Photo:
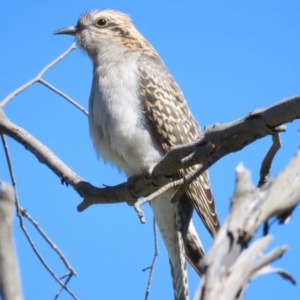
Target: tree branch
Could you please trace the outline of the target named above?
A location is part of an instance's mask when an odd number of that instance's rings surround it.
[[[18,265],[13,240],[12,230],[13,214],[13,210],[15,199],[14,190],[7,185],[0,181],[0,295],[3,300],[19,300],[23,299],[22,295],[20,279]]]
[[[2,109],[12,100],[19,94],[28,88],[32,85],[40,81],[43,85],[44,83],[42,77],[47,71],[64,58],[71,52],[75,49],[76,49],[76,45],[74,42],[66,51],[49,64],[34,78],[10,94],[3,100],[0,103],[0,108]],[[60,96],[64,97],[63,95]]]
[[[115,203],[126,201],[132,205],[139,197],[150,195],[148,199],[137,204],[135,208],[139,211],[139,218],[144,221],[144,215],[138,206],[152,200],[154,191],[156,196],[175,186],[180,187],[189,184],[192,180],[198,176],[221,158],[230,153],[238,151],[256,140],[269,135],[273,136],[285,130],[283,123],[290,122],[300,117],[300,96],[296,96],[278,103],[266,109],[256,110],[246,115],[245,117],[233,122],[221,125],[217,124],[207,127],[203,135],[199,140],[189,144],[178,146],[170,150],[158,164],[153,168],[152,173],[129,178],[127,182],[113,187],[98,188],[85,181],[68,167],[60,160],[45,146],[23,129],[14,124],[6,118],[3,111],[0,110],[0,133],[8,135],[23,145],[37,157],[40,162],[45,164],[60,178],[62,182],[72,186],[84,199],[77,207],[78,211],[82,211],[94,204]],[[168,179],[181,168],[186,168],[201,163],[195,172],[182,179],[175,181]]]
[[[264,271],[267,264],[281,256],[288,248],[282,247],[276,249],[262,258],[257,259],[262,250],[270,243],[271,237],[267,236],[257,241],[240,255],[241,252],[248,244],[261,224],[274,217],[281,221],[283,215],[285,216],[291,212],[300,201],[300,179],[299,175],[300,161],[300,149],[294,158],[289,164],[286,169],[276,176],[275,178],[260,189],[254,187],[250,181],[250,173],[241,166],[237,167],[237,179],[235,192],[231,200],[231,206],[229,215],[224,224],[219,231],[212,247],[210,251],[202,264],[206,271],[203,277],[202,283],[196,299],[223,299],[227,300],[232,299],[239,299],[249,280]],[[280,270],[274,270],[294,283],[294,279],[284,271]]]
[[[13,169],[13,166],[8,147],[5,137],[1,133],[1,138],[5,153],[10,175],[11,176],[11,180],[13,184],[14,196],[14,201],[17,209],[17,213],[19,220],[20,226],[26,237],[34,252],[40,260],[42,264],[55,280],[61,285],[61,289],[65,289],[74,299],[77,299],[75,295],[70,291],[66,285],[72,276],[76,276],[76,272],[67,260],[63,253],[60,250],[51,240],[38,224],[29,214],[26,210],[19,205],[18,197],[17,194],[16,181]],[[69,270],[68,279],[65,284],[59,279],[51,269],[42,256],[36,247],[25,226],[23,221],[23,217],[27,218],[41,235],[44,239],[50,246],[59,256],[65,265],[68,270]]]

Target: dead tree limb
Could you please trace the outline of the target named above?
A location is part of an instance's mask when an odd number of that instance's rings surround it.
[[[271,181],[261,188],[256,188],[251,183],[250,174],[243,166],[238,166],[237,171],[236,189],[231,201],[231,206],[229,215],[218,233],[213,245],[207,256],[201,266],[206,270],[196,299],[206,300],[215,299],[213,300],[221,299],[226,300],[241,299],[244,290],[248,283],[252,278],[265,273],[275,272],[279,273],[282,277],[294,283],[296,282],[289,274],[282,270],[272,269],[268,264],[281,256],[288,249],[285,246],[277,248],[266,255],[261,257],[261,253],[271,241],[271,236],[266,236],[260,239],[243,252],[259,227],[268,220],[273,217],[277,218],[281,223],[288,218],[300,200],[300,178],[299,174],[300,164],[300,149],[294,158],[289,164],[286,169],[279,174]]]
[[[6,300],[19,300],[23,299],[17,259],[14,246],[12,230],[13,216],[13,211],[15,199],[14,192],[12,188],[0,181],[0,293],[1,299]]]

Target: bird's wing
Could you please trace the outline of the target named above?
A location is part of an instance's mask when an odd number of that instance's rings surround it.
[[[160,60],[145,56],[142,56],[139,61],[140,82],[138,91],[143,103],[145,112],[145,118],[149,125],[155,138],[159,141],[164,151],[167,152],[172,146],[189,143],[200,137],[200,128],[191,113],[188,107],[184,97],[178,85]],[[208,172],[205,172],[190,184],[186,191],[186,195],[212,236],[214,236],[219,227],[218,217],[215,208],[214,199],[209,184]],[[196,166],[187,169],[179,171],[179,176],[183,177],[196,168]]]

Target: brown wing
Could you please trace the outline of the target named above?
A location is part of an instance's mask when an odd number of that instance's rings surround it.
[[[189,143],[200,137],[200,128],[191,113],[180,89],[173,78],[160,60],[151,58],[145,55],[140,58],[139,65],[140,78],[139,90],[140,96],[144,105],[143,109],[145,110],[146,119],[149,123],[153,131],[153,135],[158,139],[164,151],[167,152],[172,146]],[[219,227],[219,223],[215,208],[214,199],[209,184],[208,173],[206,172],[197,178],[189,187],[186,192],[186,195],[197,212],[210,233],[214,236]],[[193,167],[188,169],[179,171],[179,176],[182,177],[196,167]]]

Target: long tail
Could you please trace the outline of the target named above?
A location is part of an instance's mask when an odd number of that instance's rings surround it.
[[[201,269],[201,265],[200,262],[205,255],[204,247],[203,246],[198,236],[192,221],[191,221],[186,235],[185,242],[185,246],[186,258],[189,262],[190,264],[199,276],[203,276],[203,269]]]
[[[182,234],[182,230],[183,226],[181,218],[181,214],[180,211],[181,207],[179,203],[175,204],[176,218],[176,225],[177,229],[176,236],[176,241],[175,258],[174,267],[170,261],[174,293],[174,300],[189,300],[188,283],[188,276],[186,266],[186,257],[184,241]]]

